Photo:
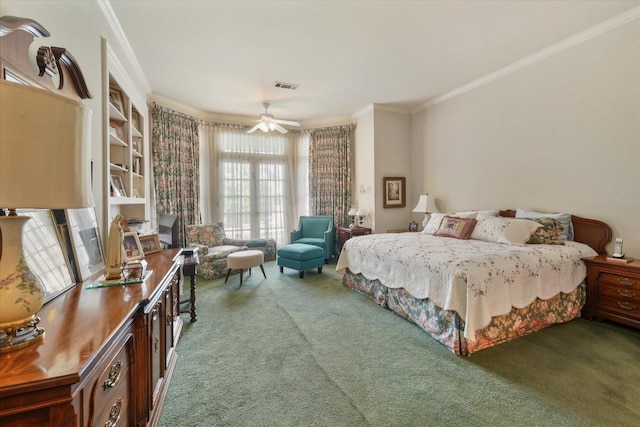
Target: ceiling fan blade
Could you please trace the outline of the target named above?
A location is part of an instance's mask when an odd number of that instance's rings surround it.
[[[288,132],[287,129],[283,128],[283,127],[276,123],[273,123],[273,125],[275,129],[276,130],[282,134],[284,134]]]
[[[275,122],[281,124],[292,126],[300,126],[300,124],[298,122],[285,120],[274,119]]]
[[[263,122],[260,122],[249,130],[248,129],[247,133],[250,134],[254,132],[258,129],[259,129],[259,128],[262,123]]]

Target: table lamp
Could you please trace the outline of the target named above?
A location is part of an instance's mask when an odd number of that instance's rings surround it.
[[[367,214],[367,212],[363,209],[358,209],[356,213],[356,223],[355,227],[358,228],[362,227],[363,221]]]
[[[349,228],[353,228],[355,225],[355,218],[357,210],[353,207],[349,210],[348,215],[350,218],[351,216],[351,223],[349,227]]]
[[[425,215],[422,225],[423,229],[425,228],[428,222],[430,213],[438,213],[439,211],[435,204],[434,198],[429,196],[428,194],[420,195],[419,201],[416,206],[412,211],[418,213],[424,213]]]
[[[40,319],[36,314],[44,302],[44,287],[39,278],[32,273],[25,261],[22,246],[22,228],[30,217],[16,215],[15,209],[59,209],[89,207],[93,205],[90,174],[90,125],[91,111],[78,101],[36,87],[0,80],[0,213],[0,231],[2,238],[0,249],[0,353],[18,349],[40,341],[44,338],[44,331],[38,324]],[[9,216],[4,216],[6,209]]]

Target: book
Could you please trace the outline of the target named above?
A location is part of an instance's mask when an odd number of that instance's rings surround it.
[[[634,259],[630,257],[617,257],[607,256],[606,259],[607,261],[621,263],[628,263],[633,261]]]

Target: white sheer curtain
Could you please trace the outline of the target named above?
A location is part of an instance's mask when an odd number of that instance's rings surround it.
[[[257,132],[252,134],[246,134],[247,127],[232,125],[208,123],[200,126],[200,142],[201,210],[204,223],[222,221],[228,237],[238,239],[274,238],[279,246],[289,243],[289,234],[297,225],[299,215],[308,215],[308,156],[309,138],[308,133],[291,131],[286,134]]]

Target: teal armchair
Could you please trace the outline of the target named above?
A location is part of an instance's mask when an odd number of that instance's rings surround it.
[[[291,239],[290,243],[296,243],[314,245],[323,249],[324,253],[325,263],[327,263],[334,253],[335,237],[333,216],[301,216],[299,219],[299,224],[297,229],[291,232]]]

